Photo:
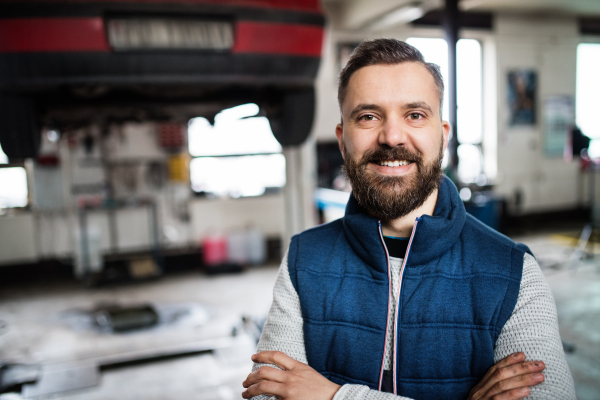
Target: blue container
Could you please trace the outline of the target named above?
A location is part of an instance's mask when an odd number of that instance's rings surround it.
[[[500,226],[501,206],[501,201],[492,197],[486,195],[482,193],[474,193],[473,198],[469,201],[464,203],[467,212],[472,215],[477,219],[494,229],[498,230]]]

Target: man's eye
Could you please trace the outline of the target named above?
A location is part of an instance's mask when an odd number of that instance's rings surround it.
[[[364,115],[360,117],[359,120],[366,121],[371,121],[375,120],[375,116],[371,115]]]
[[[422,114],[418,113],[410,113],[409,115],[409,119],[414,120],[419,120],[423,118]]]

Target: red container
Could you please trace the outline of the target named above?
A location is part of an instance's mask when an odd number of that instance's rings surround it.
[[[221,235],[214,235],[208,236],[202,241],[202,247],[203,251],[202,253],[203,263],[207,266],[216,266],[225,264],[227,261],[227,240],[225,236]]]

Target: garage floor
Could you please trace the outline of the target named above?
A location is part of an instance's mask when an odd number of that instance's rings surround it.
[[[185,352],[186,348],[193,350],[204,344],[208,349],[217,348],[214,352],[156,361],[148,363],[107,369],[102,372],[96,386],[49,395],[27,397],[77,400],[82,399],[238,399],[242,390],[241,383],[251,368],[250,357],[255,348],[256,342],[241,325],[242,315],[264,317],[270,305],[277,266],[255,268],[244,273],[209,277],[194,270],[167,275],[156,281],[89,289],[74,281],[28,284],[1,288],[0,307],[0,319],[5,325],[0,331],[0,360],[13,362],[48,365],[54,369],[72,369],[74,360],[84,364],[116,355],[148,351],[170,351],[176,345]],[[133,305],[148,302],[154,303],[165,320],[155,328],[128,333],[114,334],[93,329],[85,312],[103,304],[117,303],[124,305]],[[65,386],[60,376],[57,382],[50,382],[50,386]],[[73,377],[86,382],[91,381],[88,376]]]
[[[572,232],[566,235],[545,235],[534,237],[528,237],[525,241],[533,251],[544,271],[554,295],[557,306],[560,332],[564,344],[574,346],[574,351],[566,353],[567,361],[574,379],[578,400],[600,400],[600,245],[595,244],[596,257],[585,259],[576,270],[571,269],[568,260],[573,251]]]
[[[250,324],[246,330],[240,320],[242,315],[258,318],[266,316],[271,300],[271,290],[276,277],[277,265],[252,269],[240,274],[207,276],[195,271],[173,273],[151,282],[107,286],[98,288],[85,288],[78,282],[64,280],[0,286],[0,360],[42,366],[47,380],[25,388],[25,398],[78,400],[141,399],[241,399],[242,383],[251,366],[249,358],[256,346]],[[585,260],[575,273],[568,270],[568,259],[573,250],[573,231],[562,234],[546,234],[516,238],[532,247],[553,290],[557,305],[562,339],[575,350],[566,356],[574,377],[579,400],[600,400],[600,258]],[[118,303],[124,305],[140,304],[146,302],[154,303],[161,314],[161,323],[155,328],[128,333],[114,334],[94,328],[86,312],[102,304]],[[151,354],[175,353],[188,355],[174,358],[156,357],[151,362],[114,364],[100,368],[93,363],[129,354]],[[2,400],[22,397],[0,395]]]

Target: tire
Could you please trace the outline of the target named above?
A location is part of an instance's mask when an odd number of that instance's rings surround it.
[[[281,106],[276,113],[267,114],[274,136],[283,147],[301,145],[310,134],[313,124],[315,109],[315,93],[314,88],[312,88],[286,92],[283,97]]]
[[[0,143],[4,152],[8,157],[11,162],[22,160],[26,158],[35,158],[38,154],[40,142],[40,132],[37,126],[34,106],[33,101],[25,97],[21,97],[0,95]]]

